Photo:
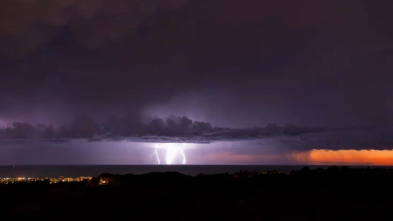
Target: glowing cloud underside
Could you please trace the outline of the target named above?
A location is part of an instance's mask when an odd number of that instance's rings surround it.
[[[186,161],[186,156],[183,149],[184,149],[184,144],[178,143],[163,143],[159,144],[155,144],[154,147],[155,149],[153,154],[154,154],[156,158],[157,164],[161,164],[162,161],[159,153],[164,154],[165,163],[169,165],[172,164],[186,164],[187,160]]]

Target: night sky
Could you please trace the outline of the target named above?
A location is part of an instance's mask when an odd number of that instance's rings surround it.
[[[268,137],[290,137],[296,144],[288,142],[288,149],[312,150],[316,148],[329,149],[393,149],[393,76],[393,0],[370,1],[366,0],[297,0],[243,0],[38,0],[0,0],[0,139],[0,147],[21,138],[64,139],[103,137],[131,137],[143,140],[209,143],[218,140],[243,140]],[[0,158],[3,164],[13,162]],[[20,163],[31,162],[22,157]],[[206,162],[196,159],[194,163]]]

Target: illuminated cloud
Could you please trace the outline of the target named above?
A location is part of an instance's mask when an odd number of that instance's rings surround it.
[[[0,129],[6,128],[7,126],[6,122],[0,118]]]

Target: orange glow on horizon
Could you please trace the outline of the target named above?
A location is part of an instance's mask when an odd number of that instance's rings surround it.
[[[333,150],[319,149],[315,149],[304,153],[299,153],[294,156],[297,161],[305,161],[310,164],[319,164],[321,165],[326,164],[349,165],[368,165],[389,166],[393,166],[393,150],[376,150],[372,149],[368,150]]]

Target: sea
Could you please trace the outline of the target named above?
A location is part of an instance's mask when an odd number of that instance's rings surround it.
[[[126,174],[145,174],[155,172],[178,172],[186,175],[195,176],[201,174],[216,174],[229,173],[229,174],[243,171],[270,171],[275,170],[284,173],[288,173],[294,170],[300,170],[306,166],[300,165],[290,166],[292,165],[36,165],[32,166],[26,165],[21,166],[15,165],[11,165],[9,166],[0,166],[0,178],[11,177],[35,177],[39,178],[50,177],[74,177],[87,176],[96,177],[104,173],[119,174],[123,175]],[[325,168],[330,167],[326,165],[321,166],[307,165],[310,169]],[[377,168],[377,166],[349,166],[353,168]],[[393,167],[381,167],[384,168],[393,168]]]

